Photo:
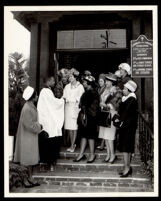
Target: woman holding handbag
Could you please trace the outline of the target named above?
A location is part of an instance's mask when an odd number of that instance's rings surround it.
[[[80,152],[77,158],[72,161],[77,162],[78,162],[85,158],[84,152],[88,141],[89,145],[90,151],[90,153],[87,163],[93,163],[96,158],[95,151],[95,138],[96,140],[98,136],[97,131],[97,116],[99,108],[99,95],[96,89],[95,88],[95,80],[93,76],[90,75],[83,78],[83,85],[85,89],[85,93],[82,96],[80,102],[80,106],[81,110],[78,117],[78,125],[80,130],[81,138]]]
[[[122,101],[120,105],[119,112],[119,117],[114,119],[114,124],[116,124],[119,128],[118,133],[119,131],[119,149],[122,153],[123,151],[124,163],[124,167],[123,171],[119,173],[120,175],[120,177],[127,177],[132,174],[132,168],[130,167],[131,159],[131,154],[134,153],[135,135],[136,132],[138,115],[137,114],[137,98],[135,94],[136,88],[137,90],[137,85],[134,81],[130,80],[124,85],[123,94],[125,95],[122,97]]]
[[[114,163],[114,162],[116,158],[114,151],[114,143],[116,131],[116,128],[111,121],[111,118],[117,113],[115,105],[112,102],[117,91],[117,89],[115,85],[117,80],[117,79],[116,75],[110,73],[106,75],[106,80],[105,85],[106,83],[106,89],[102,94],[101,96],[102,102],[100,102],[100,115],[98,116],[99,134],[99,138],[104,139],[107,149],[107,155],[105,159],[104,158],[104,162]],[[107,122],[103,122],[105,119],[107,120],[105,121]],[[107,119],[106,119],[105,114],[107,117]],[[102,119],[101,116],[104,116]]]

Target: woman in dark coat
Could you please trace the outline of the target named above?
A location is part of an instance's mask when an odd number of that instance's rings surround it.
[[[132,174],[132,169],[130,166],[131,158],[131,154],[134,153],[135,136],[137,125],[137,99],[135,93],[137,86],[135,82],[131,80],[124,84],[123,94],[125,95],[122,97],[122,101],[120,105],[119,111],[120,119],[120,123],[119,128],[120,126],[119,133],[119,149],[122,153],[123,151],[124,161],[124,170],[120,173],[120,177],[126,177]]]
[[[88,141],[90,150],[90,155],[88,159],[87,163],[93,163],[96,157],[95,154],[95,140],[98,136],[97,129],[97,116],[99,108],[99,95],[97,91],[94,87],[94,77],[92,76],[86,76],[83,81],[83,85],[85,89],[85,92],[82,96],[80,101],[80,105],[81,109],[80,113],[85,112],[86,116],[85,122],[87,119],[87,123],[88,124],[84,125],[80,122],[78,117],[78,125],[80,130],[81,140],[80,151],[79,155],[74,161],[74,162],[78,162],[81,160],[85,158],[84,152]]]

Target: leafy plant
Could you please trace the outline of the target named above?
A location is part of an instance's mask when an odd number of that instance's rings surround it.
[[[27,70],[28,70],[29,64],[28,60],[26,59],[24,59],[23,54],[21,54],[17,52],[9,54],[8,62],[9,61],[8,71],[9,81],[9,135],[15,135],[17,130],[18,123],[22,107],[24,103],[24,101],[22,98],[22,93],[24,89],[28,84],[28,78],[29,78]]]

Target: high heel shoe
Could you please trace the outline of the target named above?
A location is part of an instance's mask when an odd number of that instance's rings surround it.
[[[25,188],[29,188],[33,187],[33,183],[32,185],[28,180],[24,180],[23,183],[23,184]]]
[[[105,163],[109,162],[110,158],[110,156],[108,159],[104,159],[103,162],[107,162]]]
[[[113,164],[117,158],[117,157],[116,155],[112,161],[107,161],[111,164]]]
[[[86,156],[84,154],[82,157],[78,159],[74,159],[73,162],[78,162],[84,159],[86,159]]]
[[[40,186],[40,183],[39,183],[33,179],[30,179],[29,177],[28,182],[33,186]]]
[[[96,154],[92,160],[88,160],[87,163],[93,163],[95,160],[96,158]]]
[[[118,172],[119,175],[122,175],[124,173],[122,172]]]
[[[123,173],[119,176],[122,178],[129,177],[127,176],[132,176],[132,169],[131,166],[128,172],[124,174]]]

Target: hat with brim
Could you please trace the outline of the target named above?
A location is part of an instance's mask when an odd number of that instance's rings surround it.
[[[106,80],[111,80],[109,81],[116,82],[117,80],[117,76],[115,74],[109,73],[110,74],[106,74],[105,77]]]
[[[29,86],[27,86],[24,91],[23,94],[23,96],[21,96],[25,99],[23,100],[27,100],[26,101],[30,99],[34,92],[34,88],[33,88]]]
[[[128,82],[123,85],[132,92],[135,92],[137,88],[137,85],[134,81],[130,80]]]

